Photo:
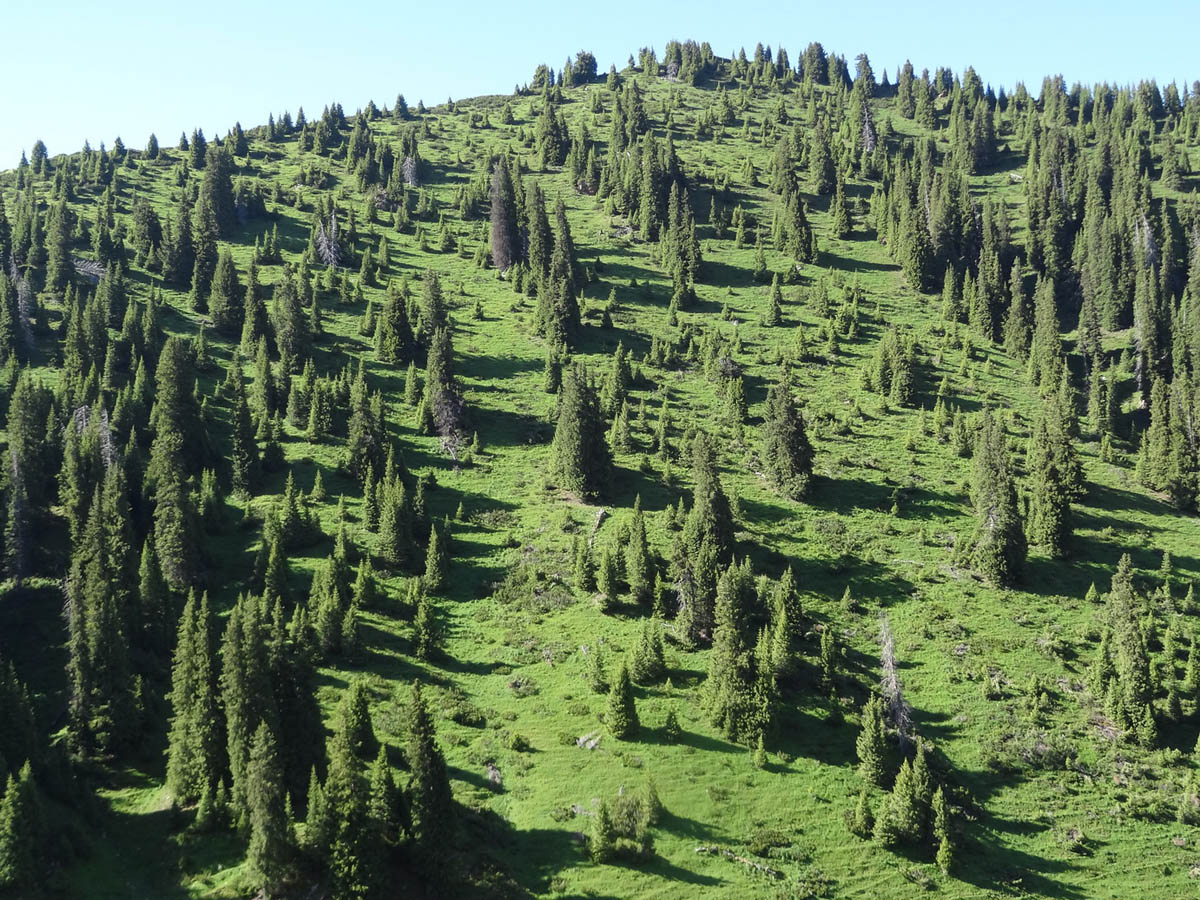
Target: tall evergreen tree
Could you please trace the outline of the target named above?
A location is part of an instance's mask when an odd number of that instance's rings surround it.
[[[76,746],[85,752],[111,753],[134,736],[134,699],[132,690],[129,636],[133,621],[136,569],[126,487],[119,463],[114,462],[107,470],[102,486],[97,486],[84,530],[74,549],[68,581],[68,641],[71,690],[69,729]]]
[[[754,601],[754,580],[748,561],[731,564],[722,575],[717,588],[713,648],[709,657],[708,675],[704,686],[703,701],[711,721],[730,739],[746,742],[754,741],[762,732],[756,727],[754,695],[754,636],[751,621],[751,605]]]
[[[199,595],[191,591],[181,616],[172,672],[171,704],[172,714],[168,738],[166,779],[168,791],[181,803],[195,802],[215,785],[223,769],[223,757],[212,643],[212,627],[207,594]]]
[[[607,491],[612,475],[612,454],[606,440],[604,425],[595,389],[589,382],[586,372],[578,365],[563,372],[563,384],[558,403],[558,418],[552,448],[552,468],[563,487],[587,499],[597,499]]]
[[[610,690],[606,712],[605,723],[613,737],[621,740],[634,736],[639,728],[639,724],[628,666],[623,662]]]
[[[1003,586],[1013,585],[1020,577],[1025,563],[1027,545],[1003,429],[989,411],[984,410],[977,434],[972,473],[972,499],[976,515],[976,527],[969,545],[972,564],[988,582]]]
[[[502,274],[521,258],[521,247],[513,185],[507,158],[502,155],[494,165],[491,181],[491,209],[490,213],[491,231],[491,248],[494,265]]]
[[[274,707],[263,605],[258,597],[241,595],[228,617],[221,648],[222,665],[220,679],[222,705],[225,712],[228,760],[231,777],[231,798],[234,814],[240,818],[248,814],[247,775],[254,736],[260,724],[266,722],[273,734],[279,715]]]
[[[246,776],[246,797],[250,835],[246,863],[266,898],[274,895],[287,875],[290,861],[290,829],[285,812],[286,804],[282,770],[273,733],[265,721],[260,723],[253,738]]]
[[[720,562],[727,563],[731,557],[733,545],[733,520],[731,506],[722,486],[716,466],[715,454],[711,440],[703,431],[697,431],[692,447],[693,500],[684,530],[684,543],[692,554],[698,553],[703,540],[710,540]]]
[[[1042,545],[1051,557],[1060,558],[1066,555],[1073,528],[1070,505],[1071,496],[1060,455],[1055,453],[1045,410],[1036,419],[1026,455],[1026,465],[1030,475],[1030,498],[1028,518],[1028,536],[1032,543]]]
[[[37,788],[33,778],[30,763],[26,761],[17,777],[9,775],[0,803],[0,890],[16,890],[17,896],[37,890],[40,881],[44,883],[45,873],[43,839],[44,828]]]
[[[207,303],[208,313],[216,330],[226,335],[238,335],[241,331],[244,311],[245,295],[239,280],[237,270],[229,250],[225,249],[220,253],[212,278],[210,293]]]
[[[218,261],[218,246],[219,228],[210,195],[202,193],[197,201],[191,230],[194,261],[192,270],[190,302],[193,310],[199,313],[208,312],[208,301],[214,275]]]
[[[407,712],[407,754],[411,775],[408,791],[411,803],[414,832],[420,846],[434,852],[445,846],[455,830],[453,805],[444,757],[436,744],[433,721],[423,698],[419,682],[414,682],[412,697]]]
[[[793,499],[799,499],[807,493],[812,473],[814,450],[807,436],[803,417],[796,406],[786,377],[768,391],[762,454],[763,464],[776,488]]]

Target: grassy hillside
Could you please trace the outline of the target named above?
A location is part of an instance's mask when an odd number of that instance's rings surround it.
[[[766,326],[772,283],[755,279],[755,227],[742,246],[709,223],[710,198],[761,225],[767,270],[784,275],[792,260],[769,240],[777,198],[768,185],[777,138],[830,103],[835,87],[732,82],[726,64],[695,86],[631,70],[656,138],[672,137],[689,189],[703,260],[694,303],[673,312],[671,277],[628,217],[574,187],[561,166],[542,172],[535,146],[543,93],[461,100],[397,120],[389,110],[368,122],[379,147],[418,133],[429,213],[401,231],[384,212],[369,222],[364,191],[346,165],[345,140],[328,156],[302,149],[295,132],[273,140],[254,129],[234,175],[262,186],[267,202],[225,241],[244,280],[258,240],[277,227],[283,260],[294,264],[306,249],[318,200],[355,213],[359,254],[386,234],[389,254],[374,285],[350,269],[346,303],[328,289],[311,357],[321,375],[361,363],[388,405],[387,428],[411,473],[428,476],[429,519],[449,518],[453,555],[447,587],[436,596],[443,646],[428,662],[416,658],[409,584],[419,573],[378,567],[380,602],[362,611],[359,650],[321,661],[318,694],[328,721],[349,683],[365,678],[377,737],[398,751],[411,680],[425,683],[461,815],[456,846],[444,852],[455,886],[435,888],[400,864],[393,877],[416,896],[472,895],[600,897],[911,897],[934,887],[942,896],[1177,897],[1194,894],[1195,830],[1175,818],[1195,773],[1196,699],[1185,695],[1177,721],[1160,700],[1159,747],[1148,750],[1113,725],[1089,678],[1101,638],[1104,604],[1087,590],[1107,591],[1119,557],[1128,552],[1151,625],[1151,656],[1181,681],[1197,612],[1184,598],[1200,571],[1198,522],[1135,478],[1136,434],[1147,421],[1120,355],[1133,339],[1124,328],[1103,333],[1123,402],[1108,460],[1086,419],[1075,445],[1087,477],[1068,557],[1054,560],[1033,546],[1020,583],[1004,589],[982,582],[955,551],[975,527],[968,487],[972,461],[933,431],[938,393],[974,427],[984,406],[998,410],[1018,461],[1041,403],[1022,359],[943,316],[941,297],[912,288],[867,213],[878,178],[852,174],[845,186],[854,227],[846,239],[833,235],[828,196],[815,195],[798,169],[820,255],[783,284],[783,324]],[[736,555],[773,580],[791,567],[805,617],[797,671],[782,687],[779,722],[765,742],[766,766],[712,725],[700,702],[711,650],[678,644],[666,619],[668,680],[635,688],[640,732],[617,741],[602,724],[608,698],[588,687],[586,657],[602,644],[611,676],[637,645],[650,609],[574,589],[572,542],[613,547],[639,498],[665,583],[679,501],[692,502],[685,433],[695,427],[713,435],[722,482],[736,509]],[[561,490],[551,472],[556,396],[545,390],[546,341],[536,334],[535,302],[477,260],[488,238],[487,198],[464,220],[459,192],[486,177],[493,156],[507,151],[522,163],[522,180],[565,202],[584,277],[582,327],[570,353],[603,382],[619,347],[631,353],[630,450],[616,452],[612,490],[596,505]],[[165,723],[138,753],[87,770],[98,803],[75,827],[89,851],[56,873],[50,893],[94,897],[250,897],[242,837],[186,829],[192,811],[172,811],[161,760]],[[882,623],[891,628],[904,695],[954,813],[956,862],[944,876],[928,846],[887,848],[851,835],[845,820],[865,783],[856,770],[860,708],[879,683]],[[325,537],[287,559],[290,595],[303,601],[312,575],[332,549],[340,497],[356,550],[371,553],[377,538],[363,524],[362,486],[346,469],[344,431],[314,443],[290,423],[282,440],[287,462],[253,498],[228,497],[224,527],[206,538],[205,589],[222,615],[253,582],[262,521],[290,475],[306,494],[320,473],[326,497],[310,501]],[[455,361],[479,447],[451,459],[404,400],[405,365],[380,364],[361,326],[368,302],[379,313],[387,280],[410,279],[416,295],[424,269],[439,272],[453,318]],[[0,609],[0,649],[33,688],[46,725],[64,725],[63,631],[53,586],[65,563],[66,526],[56,518],[57,550],[28,587],[10,586]],[[813,486],[796,502],[773,490],[756,463],[768,391],[785,361],[816,451]],[[590,863],[584,841],[599,800],[642,789],[651,777],[666,810],[653,830],[654,857],[638,862]],[[1017,114],[997,112],[995,159],[969,179],[970,197],[1004,204],[1019,248],[1029,227],[1022,184],[1028,162]],[[184,151],[165,147],[156,160],[132,150],[115,168],[115,221],[129,228],[135,199],[146,199],[164,221],[175,217]],[[892,326],[916,340],[918,378],[912,407],[900,406],[862,384],[878,343]],[[936,98],[936,131],[901,116],[888,88],[870,106],[890,157],[928,136],[941,154],[950,152],[949,97]],[[210,361],[198,381],[216,447],[228,454],[230,403],[220,391],[238,341],[205,329]],[[161,290],[165,331],[196,338],[205,320],[181,291],[129,255],[127,283],[138,302]],[[600,82],[562,89],[561,111],[572,134],[584,123],[603,149],[616,97]],[[743,373],[749,414],[739,427],[696,347],[718,334]],[[47,290],[32,363],[52,384],[59,375],[63,297]],[[830,348],[814,287],[823,280],[838,307],[844,289],[860,288],[857,325]],[[721,87],[736,101],[736,121],[698,139],[693,126]],[[830,687],[820,679],[820,636],[831,630],[842,647]],[[1082,409],[1088,383],[1072,330],[1063,335]],[[81,185],[69,208],[91,223],[102,189]],[[670,406],[671,461],[651,449],[664,403]],[[1182,204],[1199,179],[1186,174],[1182,192],[1152,183],[1153,199]],[[678,362],[659,366],[649,354],[661,341],[678,349]],[[701,847],[723,848],[776,871],[774,877]],[[20,193],[12,171],[0,177],[10,215]],[[33,192],[48,209],[54,181],[35,179]],[[264,286],[284,276],[280,263],[259,264]],[[318,188],[300,182],[314,167],[326,171]],[[682,731],[674,740],[663,727],[672,710]],[[1180,635],[1168,660],[1163,635]]]

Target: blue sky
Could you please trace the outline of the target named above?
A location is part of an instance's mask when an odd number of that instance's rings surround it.
[[[987,83],[1009,86],[1022,79],[1035,94],[1045,74],[1062,73],[1069,81],[1131,83],[1146,77],[1189,84],[1200,77],[1200,56],[1194,51],[1195,2],[1182,0],[1137,4],[1098,0],[1087,3],[1013,0],[981,8],[968,2],[933,4],[871,0],[814,3],[740,2],[637,3],[609,0],[589,4],[542,2],[509,12],[518,4],[292,0],[285,2],[97,0],[7,0],[0,15],[0,168],[9,168],[40,136],[54,155],[122,137],[127,146],[142,147],[152,130],[163,143],[175,144],[181,131],[201,126],[207,135],[222,134],[237,120],[247,127],[265,122],[268,113],[303,106],[310,115],[334,99],[350,112],[371,100],[390,105],[399,91],[412,103],[509,91],[529,79],[538,61],[559,68],[567,55],[584,48],[595,53],[603,71],[647,43],[660,51],[669,38],[707,40],[720,56],[757,42],[786,47],[794,61],[812,39],[849,58],[867,51],[878,76],[885,67],[891,77],[906,57],[919,69],[973,65]]]

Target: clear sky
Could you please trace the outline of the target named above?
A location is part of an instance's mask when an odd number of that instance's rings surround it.
[[[335,99],[350,113],[370,100],[390,106],[400,91],[411,104],[509,91],[529,79],[538,61],[559,68],[568,55],[585,48],[596,54],[602,72],[646,44],[660,50],[672,38],[708,41],[721,56],[758,42],[787,48],[793,62],[812,39],[849,58],[867,51],[878,76],[885,68],[892,79],[905,57],[921,68],[974,66],[987,84],[1010,87],[1021,79],[1036,94],[1045,74],[1062,73],[1068,81],[1132,83],[1146,77],[1189,84],[1200,77],[1196,0],[1055,2],[1051,0],[1008,0],[983,7],[967,0],[946,4],[910,3],[903,0],[663,2],[616,0],[594,2],[485,3],[307,0],[283,2],[188,0],[3,0],[0,14],[0,168],[11,168],[40,136],[52,155],[122,138],[129,147],[142,147],[152,130],[163,143],[174,145],[180,133],[200,126],[208,137],[223,134],[237,119],[244,127],[265,123],[268,113],[304,107],[310,116]]]

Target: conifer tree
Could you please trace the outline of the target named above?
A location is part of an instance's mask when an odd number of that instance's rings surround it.
[[[593,862],[602,864],[610,861],[614,854],[617,837],[610,809],[606,800],[602,799],[592,819],[591,832],[588,838],[588,853]]]
[[[388,284],[387,298],[377,324],[374,338],[376,356],[382,362],[394,365],[399,364],[411,354],[414,348],[414,338],[408,316],[408,299],[406,286],[396,287],[397,282],[393,281]]]
[[[639,684],[648,684],[660,680],[666,672],[665,657],[661,623],[657,618],[650,618],[644,623],[640,639],[634,652],[630,672],[632,678]]]
[[[353,752],[345,734],[339,731],[331,737],[328,748],[329,766],[323,790],[330,821],[327,860],[334,896],[355,897],[370,896],[379,872],[371,865],[374,861],[371,851],[371,830],[368,816],[366,787],[363,781],[362,763]]]
[[[905,758],[896,777],[891,796],[888,802],[890,809],[889,819],[891,826],[899,840],[910,843],[916,843],[922,836],[922,817],[912,764],[909,760]]]
[[[495,164],[491,179],[491,248],[493,261],[498,271],[503,274],[515,263],[520,261],[521,251],[513,184],[507,158],[502,155]]]
[[[405,826],[404,796],[394,781],[385,746],[381,745],[369,772],[368,813],[374,833],[374,843],[378,849],[385,850],[398,844]]]
[[[120,464],[114,461],[107,469],[102,485],[97,485],[82,535],[74,547],[67,589],[69,671],[71,690],[69,730],[76,746],[85,752],[111,753],[133,736],[134,704],[131,681],[130,632],[135,625],[136,562],[125,482]]]
[[[859,793],[854,810],[848,813],[848,821],[851,832],[857,836],[866,839],[871,837],[875,823],[875,819],[870,802],[869,791],[865,787]]]
[[[807,436],[803,417],[796,406],[786,377],[768,391],[762,454],[763,464],[777,489],[793,499],[799,499],[807,493],[812,473],[814,450]]]
[[[168,739],[167,760],[167,790],[181,803],[195,802],[218,781],[223,767],[223,758],[212,644],[210,615],[207,594],[199,595],[191,591],[181,616],[172,672],[171,705],[173,711]]]
[[[859,761],[858,771],[863,778],[877,785],[882,785],[887,777],[886,764],[887,749],[883,719],[883,699],[873,694],[864,707],[862,717],[862,728],[856,742],[856,748]]]
[[[977,434],[972,473],[972,499],[976,515],[976,528],[969,544],[970,558],[974,566],[988,582],[1002,586],[1012,585],[1020,576],[1024,566],[1027,545],[1003,430],[989,411],[985,410]]]
[[[239,821],[248,813],[248,787],[247,774],[254,736],[260,723],[266,722],[273,733],[278,721],[271,683],[263,605],[261,599],[242,594],[228,617],[221,648],[222,668],[220,676],[221,700],[225,711],[228,761],[231,778],[231,799],[234,812]]]
[[[43,877],[43,824],[37,788],[33,778],[30,763],[26,760],[17,778],[10,774],[0,801],[0,890],[33,891]]]
[[[851,235],[853,227],[845,191],[845,183],[843,178],[839,177],[836,183],[836,188],[830,209],[832,220],[832,228],[835,235],[840,238],[845,239]]]
[[[770,298],[770,305],[766,316],[763,323],[769,326],[779,326],[782,322],[782,293],[778,276],[777,274],[772,277],[772,284]]]
[[[408,790],[412,812],[414,834],[420,846],[432,851],[445,846],[447,840],[453,835],[455,828],[452,798],[444,758],[435,741],[434,725],[427,708],[418,682],[414,682],[412,698],[407,711],[407,757],[412,775]]]
[[[645,603],[650,597],[653,586],[653,574],[649,547],[646,536],[645,522],[639,495],[635,500],[633,513],[630,523],[628,539],[624,551],[624,565],[625,579],[629,587],[631,597],[635,603]]]
[[[1030,498],[1028,518],[1028,536],[1032,543],[1042,545],[1052,558],[1060,558],[1066,555],[1073,528],[1070,505],[1071,497],[1066,474],[1062,470],[1061,454],[1056,454],[1049,431],[1047,411],[1043,411],[1035,421],[1026,456],[1026,465],[1030,474]]]
[[[208,312],[208,301],[214,275],[218,261],[218,244],[219,230],[210,195],[202,193],[199,198],[194,213],[194,219],[191,230],[193,263],[190,301],[192,309],[199,313]]]
[[[427,660],[431,658],[437,650],[439,639],[439,629],[435,607],[430,597],[422,591],[417,602],[416,610],[413,621],[415,653],[420,659]]]
[[[1053,281],[1047,279],[1040,279],[1034,293],[1034,324],[1029,363],[1029,373],[1031,382],[1045,390],[1056,384],[1062,370],[1063,358]]]
[[[613,737],[622,740],[634,736],[639,729],[639,725],[632,685],[628,666],[623,662],[611,687],[606,708],[605,723]]]
[[[562,389],[559,399],[558,419],[552,447],[552,465],[554,474],[560,479],[562,486],[586,499],[594,499],[604,495],[612,476],[612,455],[605,437],[605,430],[595,389],[589,384],[585,371],[577,365],[564,372]]]
[[[733,536],[733,519],[730,504],[721,484],[716,465],[715,454],[711,440],[703,431],[697,431],[692,447],[693,501],[684,530],[684,541],[690,552],[696,554],[705,538],[710,541],[719,561],[725,564],[732,556]]]
[[[234,384],[232,427],[232,450],[230,460],[234,493],[240,496],[251,496],[257,491],[261,477],[261,458],[255,435],[255,429],[240,372],[240,357],[235,355],[233,366],[237,368]]]
[[[138,608],[139,630],[133,637],[136,644],[148,652],[155,661],[156,669],[165,673],[174,641],[174,616],[171,597],[162,574],[152,530],[143,543],[138,572]]]
[[[212,278],[211,288],[207,304],[208,312],[215,330],[228,335],[237,335],[241,332],[244,309],[245,297],[230,250],[226,249],[220,253]]]
[[[432,592],[441,591],[445,586],[448,573],[450,559],[447,544],[447,538],[441,534],[441,529],[435,524],[431,530],[427,550],[423,583],[426,589]]]
[[[454,372],[454,354],[450,328],[441,326],[433,335],[428,354],[424,399],[427,412],[432,418],[437,434],[441,437],[443,446],[454,457],[466,441],[467,412],[461,386]]]
[[[704,705],[712,722],[730,739],[741,741],[752,740],[759,733],[755,727],[753,687],[754,677],[753,634],[750,617],[754,591],[753,577],[748,562],[731,564],[722,575],[717,587],[713,644],[703,696]]]
[[[253,876],[267,898],[273,895],[288,872],[290,849],[290,825],[285,814],[286,804],[282,769],[276,748],[276,739],[265,721],[260,723],[253,738],[246,776],[246,797],[250,834],[247,863]]]

